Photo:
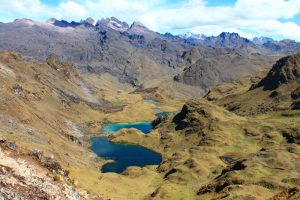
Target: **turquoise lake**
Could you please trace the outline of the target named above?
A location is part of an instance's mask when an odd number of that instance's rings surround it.
[[[158,165],[163,160],[160,154],[151,150],[138,145],[127,144],[123,143],[111,143],[107,137],[95,137],[91,139],[91,150],[96,153],[99,157],[110,160],[115,161],[104,165],[100,170],[104,173],[111,172],[118,173],[122,173],[127,167],[132,166],[136,166],[143,167],[149,165]],[[134,123],[114,123],[106,125],[102,131],[104,133],[112,133],[117,131],[123,128],[135,128],[141,131],[145,134],[149,133],[153,129],[152,122],[136,122]]]
[[[131,128],[135,128],[141,131],[146,134],[152,130],[153,129],[152,122],[137,122],[133,123],[113,123],[106,125],[102,131],[104,133],[113,133],[123,128],[127,128],[127,129]]]

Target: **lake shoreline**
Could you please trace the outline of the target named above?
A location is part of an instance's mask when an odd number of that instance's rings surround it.
[[[120,174],[128,168],[132,166],[143,167],[150,165],[159,165],[163,161],[163,157],[161,153],[154,150],[148,147],[134,143],[125,141],[119,142],[112,141],[112,136],[120,131],[125,130],[135,129],[141,131],[145,135],[153,130],[152,122],[148,121],[139,121],[141,122],[127,123],[112,123],[104,125],[101,131],[100,135],[92,136],[89,138],[90,144],[90,149],[99,157],[104,160],[110,160],[101,166],[101,172],[103,173],[112,172]]]

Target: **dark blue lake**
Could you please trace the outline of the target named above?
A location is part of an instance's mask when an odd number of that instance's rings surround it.
[[[129,166],[136,166],[143,167],[147,165],[158,165],[163,160],[160,154],[144,147],[136,145],[121,143],[111,143],[107,137],[95,137],[91,139],[91,150],[96,153],[100,157],[110,160],[114,160],[114,162],[103,165],[101,171],[104,173],[110,172],[121,173]],[[123,128],[135,128],[141,131],[146,134],[151,131],[153,127],[151,122],[137,122],[133,123],[114,123],[106,125],[102,131],[104,133],[112,133],[117,131]]]
[[[105,159],[114,160],[114,162],[106,164],[102,167],[101,171],[104,173],[110,172],[121,173],[129,166],[136,166],[143,167],[147,165],[157,165],[163,160],[160,154],[148,149],[141,146],[128,144],[113,143],[109,141],[107,137],[95,137],[91,139],[91,149],[100,157]]]
[[[106,125],[102,131],[104,133],[113,133],[123,128],[135,128],[142,131],[142,132],[146,134],[146,133],[150,132],[153,128],[152,123],[150,122],[137,122],[133,123],[114,123]]]

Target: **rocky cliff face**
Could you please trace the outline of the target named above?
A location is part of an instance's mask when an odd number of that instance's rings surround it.
[[[211,89],[209,93],[205,97],[210,100],[216,102],[216,103],[225,107],[229,110],[238,114],[243,115],[267,113],[271,111],[276,111],[283,110],[287,111],[292,109],[295,110],[299,110],[299,91],[300,69],[299,54],[285,57],[278,60],[268,72],[262,73],[255,76],[246,77],[234,82],[226,84],[221,84]]]
[[[13,151],[6,147],[7,142],[2,138],[0,145],[0,195],[0,199],[65,199],[72,200],[95,199],[102,200],[99,196],[88,195],[87,192],[81,189],[77,188],[67,175],[62,171],[58,173],[57,168],[48,169],[39,162],[39,159],[44,159],[42,153],[36,151],[34,156],[30,153],[26,155],[26,153],[18,151],[19,152]],[[47,165],[54,167],[51,163],[55,159],[48,158]]]
[[[266,90],[272,90],[277,89],[280,85],[285,84],[286,84],[292,81],[297,80],[300,78],[300,54],[296,54],[291,56],[285,57],[277,61],[276,63],[269,72],[266,77],[261,80],[258,84],[253,86],[252,89],[259,88],[257,87],[262,87]]]

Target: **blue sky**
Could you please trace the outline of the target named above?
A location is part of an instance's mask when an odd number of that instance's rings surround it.
[[[292,39],[300,41],[300,0],[9,0],[0,0],[0,21],[5,22],[12,21],[17,18],[28,18],[39,21],[45,21],[50,18],[64,19],[70,21],[78,21],[87,17],[91,17],[97,20],[102,18],[114,16],[130,24],[134,21],[140,21],[151,29],[162,33],[166,32],[170,32],[174,34],[180,34],[185,32],[202,33],[206,35],[217,35],[223,31],[230,32],[236,32],[245,37],[251,38],[255,36],[265,36],[277,39]]]
[[[228,6],[232,5],[237,1],[235,0],[208,0],[207,3],[208,6]],[[167,0],[162,3],[166,4],[164,5],[169,7],[179,5],[184,3],[185,2],[187,1],[183,0]],[[47,5],[52,6],[58,6],[61,1],[62,3],[62,0],[41,0],[41,2]],[[79,0],[78,0],[75,2],[84,2]]]

